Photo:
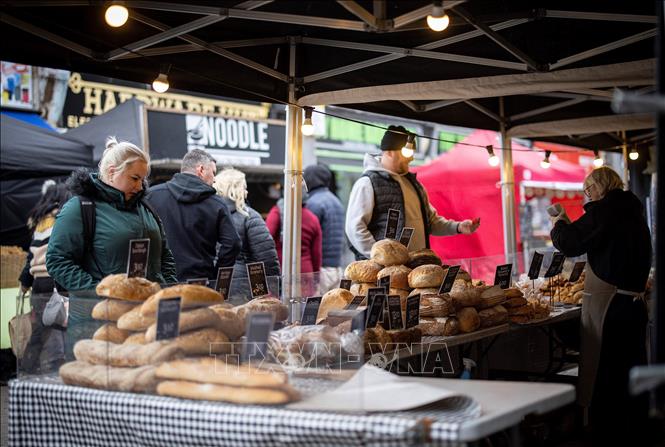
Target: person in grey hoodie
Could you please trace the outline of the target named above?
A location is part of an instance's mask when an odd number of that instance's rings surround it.
[[[179,281],[202,278],[215,279],[217,275],[217,268],[233,266],[242,246],[227,207],[212,186],[216,170],[216,161],[211,155],[201,149],[194,149],[186,154],[182,162],[181,172],[175,174],[170,181],[150,188],[146,195],[146,199],[162,220],[169,245],[173,253],[176,265],[176,275]]]
[[[357,260],[369,258],[372,245],[377,241],[383,239],[388,219],[388,210],[392,208],[400,211],[397,229],[398,239],[403,228],[408,227],[415,229],[408,247],[410,251],[429,247],[429,235],[440,236],[462,234],[470,234],[476,231],[480,223],[479,219],[458,221],[450,220],[439,215],[431,204],[423,186],[408,169],[413,156],[406,156],[401,152],[407,141],[408,130],[401,126],[390,126],[383,136],[380,146],[382,153],[378,159],[368,153],[364,157],[364,173],[355,183],[350,194],[346,218],[345,231]]]

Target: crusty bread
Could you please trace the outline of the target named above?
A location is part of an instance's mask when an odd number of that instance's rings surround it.
[[[409,253],[409,258],[406,264],[407,267],[413,269],[419,266],[429,264],[441,266],[442,262],[439,256],[431,249],[424,248]]]
[[[523,297],[524,295],[522,291],[518,288],[514,287],[510,287],[510,288],[503,289],[506,297],[507,299],[518,297]]]
[[[347,278],[353,281],[363,283],[376,283],[378,273],[382,268],[382,266],[371,260],[352,261],[346,268],[344,275]]]
[[[457,310],[466,307],[473,307],[478,306],[481,302],[481,294],[483,289],[480,287],[475,287],[470,284],[472,283],[457,279],[454,283],[450,293],[449,293]]]
[[[124,342],[132,333],[118,328],[115,323],[106,323],[99,328],[93,335],[92,339],[95,340],[107,341],[113,343],[119,344]]]
[[[147,344],[147,342],[145,338],[145,333],[143,332],[136,332],[127,337],[123,343],[124,344]]]
[[[231,341],[235,341],[245,333],[245,320],[239,317],[237,313],[230,308],[226,307],[225,304],[211,306],[210,309],[212,310],[217,314],[218,320],[216,327],[222,331]]]
[[[131,367],[155,364],[181,357],[183,354],[182,350],[177,347],[164,342],[155,342],[143,345],[133,344],[115,344],[103,341],[83,339],[77,342],[74,346],[74,354],[76,359],[82,361],[94,364],[122,367]]]
[[[154,393],[158,382],[155,376],[155,366],[150,365],[134,368],[110,367],[112,366],[93,364],[82,361],[72,361],[62,365],[59,370],[59,374],[65,384],[100,389],[117,391],[147,393]]]
[[[482,328],[494,326],[504,323],[508,321],[509,314],[505,307],[500,305],[496,305],[496,306],[482,310],[478,313],[481,323]]]
[[[410,287],[415,288],[439,288],[444,279],[444,271],[441,266],[433,265],[424,265],[417,267],[410,272],[408,276],[408,282]]]
[[[408,249],[398,241],[390,239],[383,239],[373,244],[370,254],[371,260],[383,266],[400,265],[405,264],[409,258]]]
[[[479,303],[475,307],[480,310],[481,309],[487,309],[502,303],[505,302],[506,298],[505,290],[500,288],[497,284],[493,286],[485,286],[480,288],[482,291],[480,295],[480,299]]]
[[[93,319],[109,321],[116,321],[123,315],[139,305],[135,302],[118,300],[116,299],[104,299],[95,305],[92,310],[91,315]]]
[[[214,311],[209,308],[204,307],[187,311],[182,311],[179,316],[179,332],[184,333],[196,329],[206,327],[213,327],[217,325],[219,321],[219,319]],[[150,342],[154,341],[156,337],[156,323],[154,323],[145,331],[145,339]]]
[[[459,321],[460,325],[460,332],[465,333],[472,332],[476,330],[480,327],[481,322],[478,313],[475,308],[471,307],[466,307],[456,311],[456,316]]]
[[[196,307],[206,306],[223,302],[223,298],[221,294],[214,290],[204,286],[192,284],[181,284],[175,286],[169,287],[160,291],[149,298],[141,307],[141,314],[145,316],[154,315],[157,313],[159,301],[162,299],[181,297],[181,309]]]
[[[425,318],[421,318],[418,327],[421,331],[423,336],[451,336],[459,334],[460,330],[458,318],[454,317],[437,317],[431,318],[427,317]]]
[[[442,295],[427,295],[421,296],[420,305],[420,317],[444,317],[448,316],[454,312],[454,306],[449,295],[444,294]]]
[[[208,400],[221,401],[242,404],[255,404],[274,405],[285,404],[297,399],[297,392],[292,389],[287,390],[287,385],[283,389],[240,387],[210,384],[203,384],[194,382],[180,381],[163,381],[157,387],[157,394],[199,400]]]
[[[324,320],[331,310],[341,310],[354,299],[354,295],[348,290],[340,288],[335,288],[325,293],[322,298],[318,311],[317,318],[317,323]]]
[[[509,307],[508,306],[507,311],[511,316],[514,315],[524,315],[529,316],[533,318],[534,311],[532,307],[527,304],[526,305],[515,307]]]
[[[530,320],[529,316],[525,315],[510,315],[508,319],[511,323],[521,324],[525,324],[529,322]]]
[[[228,337],[221,331],[215,328],[204,328],[182,334],[175,338],[168,341],[170,346],[173,346],[188,355],[199,355],[222,354],[227,354],[233,352],[233,347]]]
[[[408,345],[421,342],[422,332],[419,327],[414,327],[407,329],[392,330],[386,331],[391,338],[391,343],[395,349],[399,349],[404,346],[398,346],[401,345]]]
[[[377,280],[387,276],[391,277],[390,278],[390,287],[395,289],[410,290],[408,280],[408,276],[412,269],[402,265],[392,265],[384,268],[378,272],[377,276]]]
[[[368,292],[369,289],[372,288],[377,287],[375,282],[370,282],[372,283],[355,283],[351,285],[350,292],[355,296],[366,296]]]
[[[411,291],[408,296],[414,296],[418,294],[422,295],[421,296],[433,294],[434,295],[438,294],[439,287],[434,287],[436,288],[416,288]]]
[[[238,316],[238,317],[244,321],[249,313],[258,312],[269,312],[275,314],[275,321],[283,321],[288,319],[288,307],[284,305],[281,301],[275,298],[257,298],[239,306],[237,306],[232,309]]]
[[[508,299],[502,304],[507,308],[511,308],[524,306],[528,303],[527,302],[526,298],[522,297],[516,297]]]
[[[146,299],[160,290],[159,284],[140,277],[132,277],[128,278],[126,274],[115,274],[109,275],[102,279],[96,287],[96,293],[101,297],[113,298],[123,300],[138,302],[146,301]]]
[[[145,331],[149,327],[156,322],[156,315],[143,316],[141,313],[141,306],[137,306],[119,318],[116,324],[119,329],[131,331]]]
[[[460,270],[455,278],[461,280],[468,282],[470,282],[473,280],[472,279],[470,275],[467,271],[463,270]]]

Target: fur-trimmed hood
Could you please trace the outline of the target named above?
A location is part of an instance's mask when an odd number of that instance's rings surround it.
[[[66,182],[68,188],[74,196],[84,196],[94,200],[99,200],[114,203],[120,208],[134,208],[142,199],[148,186],[144,180],[143,189],[140,193],[135,195],[128,201],[125,200],[124,193],[100,180],[97,172],[91,170],[86,168],[79,168],[74,170]]]

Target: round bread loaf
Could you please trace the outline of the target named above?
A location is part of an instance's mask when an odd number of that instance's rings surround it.
[[[442,266],[442,262],[438,255],[434,251],[430,249],[425,248],[419,250],[413,251],[409,253],[409,258],[406,264],[407,267],[413,269],[419,266],[429,264]]]
[[[433,265],[422,265],[414,269],[409,273],[408,278],[409,286],[413,288],[438,288],[444,280],[444,271],[441,266]]]
[[[390,287],[396,289],[409,290],[410,288],[408,282],[408,276],[412,269],[402,265],[395,265],[393,266],[386,267],[377,273],[377,280],[387,276],[391,277],[390,278]]]
[[[181,297],[181,308],[183,309],[201,306],[206,306],[223,302],[223,298],[221,294],[214,290],[205,286],[190,284],[182,284],[170,287],[156,293],[147,300],[141,307],[141,314],[145,316],[148,315],[155,315],[157,311],[159,302],[161,299]]]
[[[288,307],[285,305],[277,298],[265,297],[267,298],[258,298],[250,301],[242,305],[232,308],[232,311],[236,313],[243,322],[246,320],[247,315],[253,312],[269,312],[275,314],[275,321],[283,321],[288,319],[289,313]]]
[[[128,278],[126,274],[115,274],[109,275],[102,279],[96,287],[96,292],[98,296],[130,301],[143,301],[160,290],[159,284],[140,277],[134,277]]]
[[[475,308],[471,307],[466,307],[461,309],[456,312],[456,316],[459,321],[460,332],[465,333],[472,332],[476,330],[480,327],[481,322],[478,313]]]
[[[346,267],[344,277],[360,283],[376,283],[378,272],[383,268],[372,260],[363,260],[361,261],[355,261],[351,263]]]
[[[327,292],[323,295],[317,316],[317,323],[325,319],[331,310],[341,310],[354,299],[354,295],[348,290],[340,288],[336,288]]]
[[[355,283],[351,285],[350,292],[355,296],[366,296],[370,288],[376,287],[376,283],[372,282],[362,282],[358,283]]]
[[[404,245],[397,241],[390,239],[384,239],[377,242],[372,246],[370,254],[371,260],[383,266],[399,265],[407,263],[409,258],[408,250]]]

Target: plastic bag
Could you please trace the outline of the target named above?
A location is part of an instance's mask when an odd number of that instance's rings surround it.
[[[51,326],[55,324],[65,327],[67,326],[68,314],[68,298],[61,295],[54,289],[53,293],[51,296],[44,309],[42,317],[42,323],[46,326]]]

